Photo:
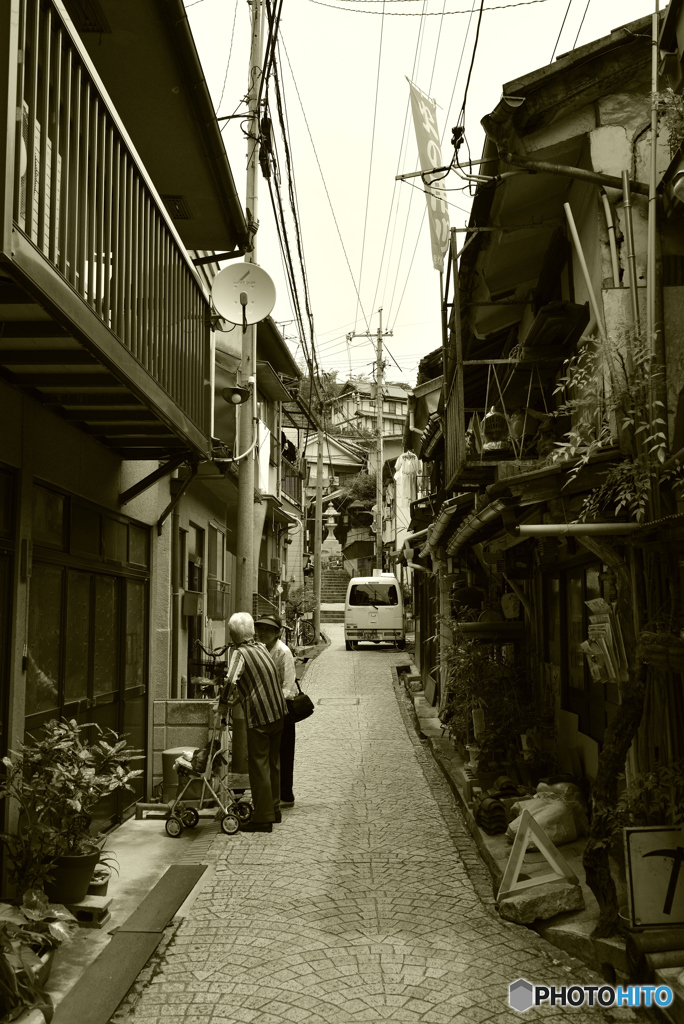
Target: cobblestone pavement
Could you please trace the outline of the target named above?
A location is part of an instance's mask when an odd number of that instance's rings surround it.
[[[567,964],[532,932],[503,923],[493,911],[490,881],[444,781],[414,731],[393,685],[391,666],[408,660],[406,655],[377,648],[346,653],[340,626],[332,626],[332,645],[311,667],[304,686],[316,704],[315,715],[298,726],[295,771],[296,804],[270,834],[216,835],[208,855],[216,873],[150,971],[150,979],[127,1020],[147,1024],[182,1020],[199,1024],[283,1024],[287,1022],[345,1024],[381,1021],[480,1024],[485,1021],[522,1019],[507,1003],[508,983],[522,976],[537,984],[596,983],[588,970]],[[626,1018],[628,1012],[555,1007],[530,1010],[524,1017],[571,1016],[574,1022]]]

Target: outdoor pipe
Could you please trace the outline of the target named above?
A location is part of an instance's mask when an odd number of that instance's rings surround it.
[[[629,282],[631,303],[632,321],[637,336],[641,331],[637,289],[636,262],[633,229],[632,211],[629,176],[627,171],[623,171],[623,204],[625,216],[625,238],[627,250],[626,255],[626,260],[629,272]]]
[[[180,696],[179,687],[179,656],[180,634],[180,594],[181,572],[180,516],[177,508],[172,511],[172,552],[171,556],[172,586],[172,612],[171,635],[171,698],[176,699]]]
[[[505,528],[511,536],[520,537],[536,537],[569,535],[573,536],[592,535],[617,536],[631,533],[642,528],[643,524],[630,522],[620,523],[578,523],[512,525]]]
[[[503,512],[506,508],[510,507],[511,500],[495,500],[480,510],[476,512],[465,521],[448,544],[446,551],[447,556],[454,556],[469,539],[485,525]]]
[[[569,203],[565,203],[564,208],[572,237],[575,247],[576,253],[582,272],[589,297],[591,308],[601,337],[605,342],[606,336],[605,329],[594,290],[572,211]]]
[[[615,287],[620,287],[620,283],[619,264],[617,250],[614,224],[612,210],[607,194],[603,188],[600,193],[603,204],[606,219],[611,258],[613,277],[613,282]]]
[[[541,172],[564,176],[589,183],[612,188],[622,191],[624,182],[616,176],[608,175],[566,165],[554,164],[549,162],[532,160],[509,151],[501,150],[498,155],[506,163],[521,167],[531,172]],[[632,192],[648,196],[650,185],[636,181],[631,183]]]

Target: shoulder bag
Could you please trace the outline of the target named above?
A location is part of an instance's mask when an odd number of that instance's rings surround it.
[[[286,699],[287,709],[287,714],[285,720],[290,723],[294,724],[311,716],[314,712],[314,705],[309,696],[302,691],[298,681],[296,681],[298,693],[293,699]]]

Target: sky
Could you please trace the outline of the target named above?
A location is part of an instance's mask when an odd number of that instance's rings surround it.
[[[374,340],[362,337],[346,341],[346,333],[376,332],[382,306],[383,330],[393,331],[385,340],[386,379],[415,383],[419,359],[441,345],[439,275],[432,263],[424,194],[407,182],[395,182],[395,175],[416,170],[418,156],[412,121],[408,117],[408,77],[436,100],[444,163],[452,159],[451,130],[458,120],[471,61],[480,3],[476,0],[285,0],[280,29],[280,68],[289,129],[303,247],[319,364],[323,370],[337,370],[341,381],[351,372],[373,374]],[[612,29],[653,12],[655,0],[589,0],[527,0],[486,0],[465,108],[466,137],[473,160],[481,154],[484,137],[479,121],[499,102],[503,84],[550,63],[552,57],[608,34]],[[250,5],[244,0],[186,0],[186,9],[218,116],[244,112],[249,60]],[[297,358],[301,359],[268,190],[261,177],[258,209],[257,260],[276,283],[277,298],[273,314]],[[245,196],[247,145],[238,119],[225,122],[224,138],[239,195]],[[466,225],[471,200],[453,173],[445,182],[452,228]],[[277,147],[284,163],[283,144],[276,128]],[[283,199],[288,202],[283,169]]]

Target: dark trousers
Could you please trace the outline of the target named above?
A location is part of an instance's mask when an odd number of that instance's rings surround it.
[[[293,773],[295,749],[295,724],[285,720],[280,743],[280,799],[289,802],[294,801],[293,784]]]
[[[270,724],[247,729],[248,771],[254,809],[251,820],[255,822],[274,822],[275,814],[280,808],[280,744],[284,721],[282,718]]]

